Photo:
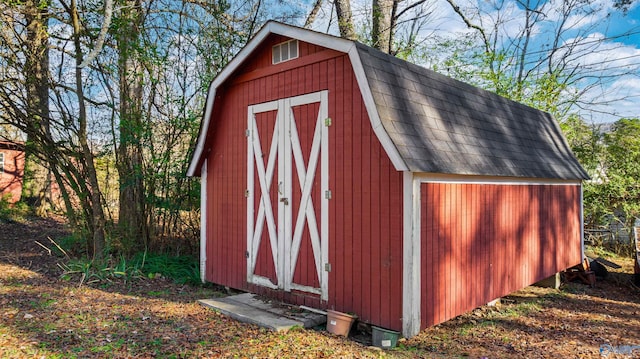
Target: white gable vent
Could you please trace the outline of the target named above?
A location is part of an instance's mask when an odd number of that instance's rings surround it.
[[[272,47],[272,63],[276,64],[290,60],[298,57],[298,41],[294,39],[281,43]]]

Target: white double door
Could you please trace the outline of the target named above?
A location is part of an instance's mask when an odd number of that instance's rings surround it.
[[[295,290],[319,295],[324,300],[328,300],[328,220],[330,192],[328,187],[329,177],[328,141],[330,121],[328,117],[328,91],[314,93],[248,106],[247,214],[247,279],[249,283],[286,291]]]

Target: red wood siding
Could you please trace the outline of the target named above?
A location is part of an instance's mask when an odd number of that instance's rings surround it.
[[[7,148],[0,148],[0,151],[3,155],[3,168],[0,168],[0,198],[7,200],[11,203],[15,203],[19,201],[21,197],[22,187],[24,172],[24,151]]]
[[[267,39],[240,71],[218,90],[206,150],[208,160],[207,215],[207,256],[206,279],[212,282],[269,296],[292,303],[356,313],[364,321],[395,330],[401,330],[402,299],[402,174],[395,170],[372,130],[348,56],[300,42],[300,58],[271,66],[271,46],[288,39],[274,36]],[[329,277],[329,300],[321,303],[319,297],[294,291],[290,293],[270,290],[246,283],[246,232],[247,140],[244,133],[247,126],[247,106],[318,91],[329,90],[329,115],[332,119],[329,135],[329,180],[332,196],[329,206],[329,259],[331,266]],[[308,155],[312,124],[301,124],[299,129],[304,155]],[[298,263],[297,281],[311,283],[312,263]],[[269,263],[259,263],[261,274],[267,276],[275,275],[268,272]],[[301,247],[302,257],[311,258],[309,245]],[[314,193],[313,200],[319,210],[320,198]],[[317,111],[312,108],[297,111]],[[297,176],[293,182],[297,187]]]
[[[257,258],[256,267],[254,273],[270,279],[273,283],[277,283],[277,277],[275,269],[275,262],[272,253],[267,229],[262,234]],[[277,111],[271,111],[262,113],[256,115],[256,123],[260,137],[260,143],[262,150],[267,151],[263,159],[263,165],[266,169],[268,160],[268,153],[274,133]],[[278,200],[277,195],[278,188],[277,175],[272,182],[269,190],[271,203],[276,204]],[[261,195],[254,195],[254,208],[259,208]],[[278,220],[278,211],[274,209],[273,214],[276,224]],[[258,174],[254,172],[254,183],[259,183]],[[275,164],[275,168],[278,168],[278,161],[276,156]],[[254,216],[254,222],[257,215],[257,210]]]
[[[556,273],[580,262],[580,185],[522,185],[423,183],[421,187],[421,245],[422,267],[421,275],[422,297],[421,310],[422,316],[421,327],[425,328],[442,322]]]

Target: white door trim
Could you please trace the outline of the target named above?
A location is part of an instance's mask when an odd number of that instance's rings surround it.
[[[247,250],[248,254],[247,267],[247,282],[262,285],[274,289],[278,288],[277,283],[273,283],[270,279],[254,274],[258,252],[265,221],[267,222],[267,227],[274,264],[278,262],[278,240],[277,230],[273,213],[273,206],[269,195],[261,195],[269,192],[273,178],[276,156],[279,152],[278,147],[278,141],[281,124],[280,110],[276,116],[266,169],[262,158],[263,154],[257,129],[255,115],[259,113],[278,110],[278,100],[248,107],[248,123],[249,129],[247,178],[248,183],[247,190]],[[254,168],[257,169],[261,196],[257,216],[254,223],[254,177]],[[281,273],[276,265],[276,277],[280,279]]]
[[[322,300],[328,300],[328,273],[324,268],[328,261],[328,221],[329,195],[321,196],[319,227],[315,204],[311,196],[313,191],[320,190],[323,195],[328,192],[329,177],[328,134],[328,90],[319,92],[248,106],[247,116],[248,120],[247,175],[247,282],[275,289],[282,289],[286,291],[297,290],[319,294]],[[305,164],[293,108],[300,105],[320,103],[309,157],[309,162]],[[310,286],[293,283],[294,276],[305,225],[309,229],[314,265],[320,287],[316,288]],[[258,250],[263,233],[265,221],[276,272],[277,284],[267,278],[254,274],[256,265]],[[277,111],[266,167],[265,169],[255,114],[269,111]],[[301,190],[301,200],[296,214],[292,213],[292,205],[288,203],[292,198],[292,172],[295,168]],[[274,206],[269,195],[274,175],[277,175],[278,207],[277,222],[273,214]],[[257,171],[260,198],[257,216],[255,217],[255,178]],[[320,168],[320,189],[312,188],[318,164]],[[277,158],[277,171],[275,164]]]

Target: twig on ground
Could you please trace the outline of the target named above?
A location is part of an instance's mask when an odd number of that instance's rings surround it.
[[[70,258],[70,257],[65,250],[58,245],[52,238],[48,236],[47,238],[68,258]]]
[[[33,241],[37,244],[46,250],[47,250],[49,255],[52,255],[52,251],[47,247],[42,244],[36,240],[37,241]]]

